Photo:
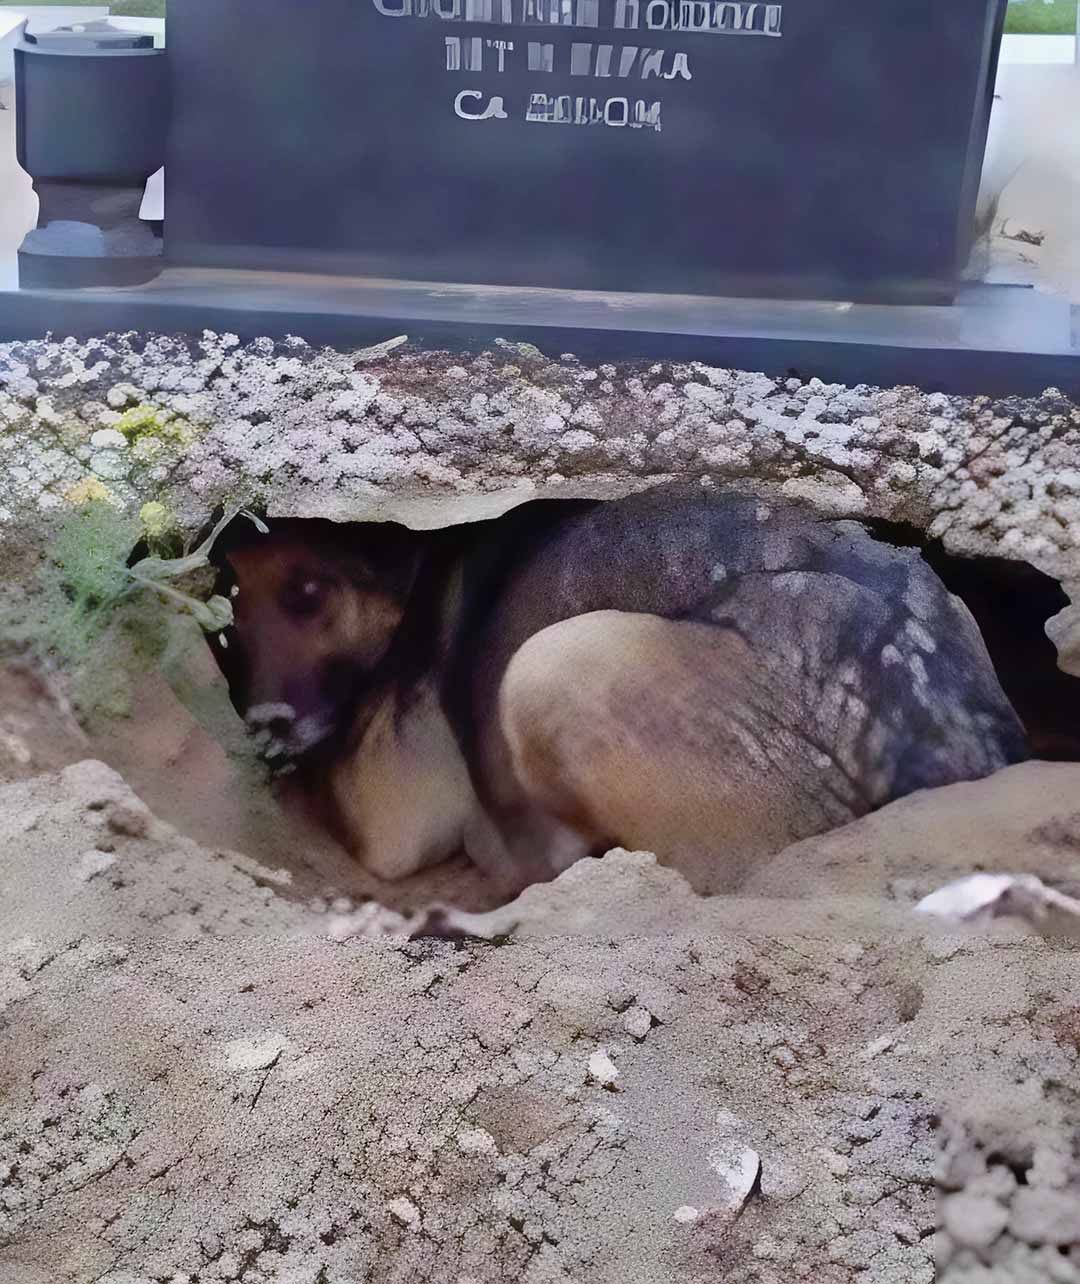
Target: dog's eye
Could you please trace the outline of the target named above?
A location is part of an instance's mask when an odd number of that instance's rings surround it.
[[[297,575],[287,584],[280,597],[280,605],[284,612],[295,617],[307,618],[318,614],[326,604],[332,585],[329,580],[313,575]]]

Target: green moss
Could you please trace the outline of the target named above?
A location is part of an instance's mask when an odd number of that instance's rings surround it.
[[[121,432],[131,445],[156,441],[163,443],[189,445],[195,440],[196,430],[187,420],[148,404],[141,404],[124,412],[112,427]]]

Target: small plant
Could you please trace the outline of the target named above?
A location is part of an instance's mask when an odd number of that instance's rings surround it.
[[[116,649],[106,643],[115,630],[126,631],[137,655],[154,660],[166,642],[168,613],[178,611],[191,615],[204,631],[219,633],[233,622],[232,602],[220,595],[202,596],[214,543],[240,510],[229,511],[196,549],[183,552],[173,519],[164,504],[145,504],[137,521],[123,513],[105,490],[87,486],[85,495],[77,493],[39,570],[36,593],[0,612],[0,640],[71,673],[75,681],[74,699],[81,712],[123,713],[127,703],[125,677],[110,663]],[[149,554],[132,563],[132,555],[142,541]],[[265,532],[266,528],[253,514],[243,514]]]
[[[61,524],[40,574],[42,618],[37,641],[62,662],[75,667],[87,664],[107,627],[110,615],[130,586],[126,563],[140,536],[139,523],[125,516],[106,497],[88,493],[88,499],[77,504]]]
[[[215,595],[204,601],[174,586],[174,582],[211,567],[210,556],[214,545],[227,525],[240,514],[254,523],[261,532],[267,533],[268,529],[254,514],[241,510],[234,510],[227,513],[217,524],[206,539],[194,551],[178,557],[166,558],[151,555],[126,568],[130,583],[125,590],[125,595],[144,590],[154,592],[192,615],[206,632],[220,632],[233,622],[233,609],[230,600],[220,595]],[[147,519],[147,510],[155,510],[149,515],[159,536],[169,528],[163,524],[164,507],[160,505],[145,505],[142,511],[143,521]]]

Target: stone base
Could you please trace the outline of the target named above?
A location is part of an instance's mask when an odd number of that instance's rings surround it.
[[[140,188],[93,186],[69,183],[39,182],[35,185],[40,204],[39,226],[27,234],[19,251],[19,280],[21,289],[78,289],[90,287],[121,287],[144,284],[158,275],[162,265],[162,243],[152,226],[139,218]]]
[[[847,385],[910,386],[957,394],[1037,395],[1049,387],[1080,394],[1080,307],[1025,287],[967,285],[952,306],[886,306],[834,301],[799,301],[515,288],[264,271],[167,266],[151,285],[136,291],[106,287],[58,301],[43,288],[0,294],[0,342],[61,334],[85,338],[109,332],[233,333],[245,339],[301,335],[311,343],[357,348],[402,333],[420,348],[476,352],[499,338],[532,344],[551,354],[571,352],[586,361],[693,361],[784,377],[797,373]]]

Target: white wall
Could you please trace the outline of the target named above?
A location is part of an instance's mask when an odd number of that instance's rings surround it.
[[[990,239],[989,279],[1031,283],[1080,303],[1080,69],[1075,65],[1008,61],[1000,67],[979,203],[981,214],[988,215],[996,201],[995,234]],[[1009,237],[1019,231],[1044,235],[1043,243],[1035,247]]]
[[[18,31],[23,20],[27,19],[29,31],[51,30],[74,23],[109,17],[109,6],[49,6],[19,5],[17,9],[0,8],[0,85],[13,77],[12,49],[20,37]]]
[[[0,109],[0,172],[0,290],[16,288],[17,282],[16,250],[24,235],[37,223],[37,200],[29,178],[15,162],[15,119],[12,71],[10,67],[11,49],[21,36],[24,15],[10,15],[0,8]]]

